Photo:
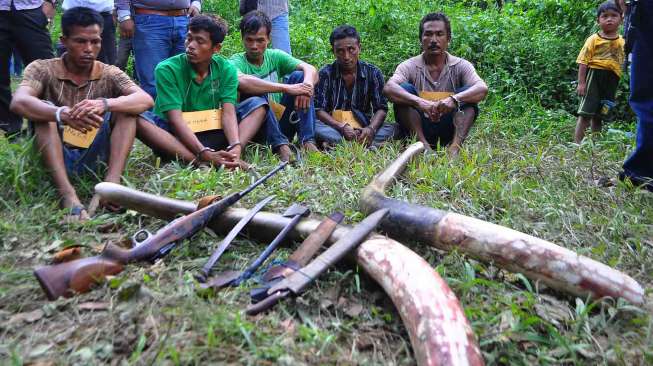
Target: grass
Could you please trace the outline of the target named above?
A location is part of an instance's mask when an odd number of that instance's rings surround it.
[[[166,223],[130,211],[119,215],[103,212],[83,225],[61,225],[56,195],[28,140],[12,144],[0,138],[0,363],[15,365],[47,360],[57,364],[397,364],[414,364],[410,342],[396,310],[378,286],[353,265],[344,262],[319,280],[303,297],[282,303],[266,316],[246,317],[241,311],[249,302],[248,289],[256,285],[252,280],[237,288],[215,293],[198,290],[192,275],[207,259],[219,238],[206,230],[154,265],[133,265],[95,291],[74,298],[47,302],[31,272],[35,267],[47,263],[58,249],[75,244],[83,244],[85,256],[97,253],[103,243],[118,241],[144,227],[154,231]],[[651,300],[653,277],[653,195],[619,183],[607,187],[597,183],[602,177],[614,178],[635,142],[621,133],[606,133],[579,145],[571,143],[574,117],[561,109],[546,109],[524,96],[519,105],[511,105],[497,97],[486,103],[460,157],[452,160],[443,152],[415,161],[389,193],[394,197],[473,216],[546,239],[627,272],[646,288],[649,301],[643,310],[613,299],[601,302],[567,296],[524,278],[455,253],[446,253],[411,242],[405,243],[428,261],[443,276],[460,299],[488,364],[518,364],[641,365],[653,363],[653,322]],[[273,192],[277,197],[266,210],[281,212],[292,202],[303,202],[319,217],[341,209],[350,224],[363,218],[358,209],[359,192],[374,175],[401,152],[404,146],[398,141],[372,152],[347,143],[326,154],[309,155],[301,165],[287,169],[245,198],[240,205],[248,207]],[[216,192],[224,194],[243,188],[255,178],[250,173],[192,169],[172,163],[156,169],[157,161],[140,142],[131,157],[123,180],[126,185],[170,197],[191,200]],[[262,250],[263,244],[239,238],[219,263],[217,270],[240,269]],[[267,147],[248,147],[247,159],[255,164],[257,173],[264,173],[278,163]],[[89,200],[95,180],[83,177],[75,182],[84,200]],[[276,254],[277,259],[289,255],[293,248],[281,248]],[[622,123],[609,126],[631,132],[633,125]],[[303,1],[299,14],[306,14],[313,2]],[[303,19],[293,16],[294,25]]]

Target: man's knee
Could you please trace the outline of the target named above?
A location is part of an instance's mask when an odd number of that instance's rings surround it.
[[[418,92],[416,88],[413,84],[406,82],[399,84],[401,88],[408,92],[409,93],[414,95],[418,95]]]
[[[265,97],[257,96],[252,96],[240,102],[237,107],[237,112],[238,122],[240,123],[249,116],[256,111],[261,110],[267,111],[269,107],[268,101]]]
[[[295,84],[302,83],[304,80],[304,75],[303,71],[301,71],[297,70],[288,75],[287,80],[287,84]]]

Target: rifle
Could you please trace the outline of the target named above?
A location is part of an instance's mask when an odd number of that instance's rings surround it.
[[[286,166],[288,162],[284,162],[242,191],[233,193],[203,208],[175,220],[153,234],[143,229],[134,235],[133,240],[137,245],[131,249],[125,249],[113,244],[107,244],[100,255],[58,264],[40,267],[33,272],[50,301],[62,296],[69,297],[75,294],[89,291],[92,285],[102,281],[107,275],[113,275],[122,271],[124,265],[135,262],[144,261],[152,262],[164,256],[180,242],[185,239],[189,238],[202,229],[215,217],[223,213],[232,205]]]

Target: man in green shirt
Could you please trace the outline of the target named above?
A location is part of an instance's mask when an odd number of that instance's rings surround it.
[[[291,157],[289,142],[297,132],[300,144],[308,151],[318,151],[315,142],[315,112],[313,101],[314,85],[319,81],[316,68],[279,50],[269,49],[271,26],[270,19],[261,11],[252,11],[244,16],[240,23],[240,27],[243,43],[246,51],[232,56],[230,60],[239,70],[238,79],[242,101],[251,96],[257,96],[266,100],[270,106],[265,116],[265,131],[267,143],[273,147],[284,161]],[[288,75],[287,83],[279,82]]]
[[[157,96],[154,111],[142,114],[139,120],[138,138],[153,149],[157,154],[172,158],[176,157],[188,162],[200,163],[204,162],[228,168],[242,167],[246,169],[248,165],[241,160],[241,153],[244,146],[254,135],[261,125],[267,109],[263,104],[249,110],[249,114],[243,118],[239,127],[236,116],[236,107],[238,82],[236,69],[227,59],[218,54],[227,31],[227,24],[219,18],[203,15],[192,18],[190,22],[185,44],[187,53],[174,56],[161,62],[155,69]],[[201,110],[210,112],[190,115],[184,112],[200,112]]]

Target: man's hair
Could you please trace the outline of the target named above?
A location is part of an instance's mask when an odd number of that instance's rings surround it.
[[[188,27],[191,32],[205,31],[209,33],[212,45],[219,44],[223,42],[228,31],[228,25],[225,20],[218,16],[212,15],[199,15],[192,18],[191,19]]]
[[[606,1],[599,5],[599,6],[597,10],[597,18],[601,16],[601,14],[610,10],[615,11],[620,14],[622,13],[620,7],[613,1]]]
[[[360,42],[360,38],[359,34],[356,29],[352,26],[348,25],[341,25],[334,29],[331,34],[329,40],[332,47],[334,46],[335,41],[347,38],[352,38],[356,39],[359,44]]]
[[[73,7],[64,12],[61,18],[61,24],[62,34],[66,37],[70,36],[73,27],[77,26],[84,27],[92,26],[97,24],[100,28],[101,31],[104,26],[104,21],[102,16],[94,10],[86,7]]]
[[[448,38],[451,38],[452,35],[451,30],[451,26],[449,18],[443,13],[438,12],[436,13],[430,13],[423,17],[420,22],[419,27],[419,38],[421,39],[424,29],[425,23],[433,21],[441,21],[444,23]]]
[[[269,36],[271,32],[272,25],[269,17],[264,13],[255,9],[254,11],[251,11],[244,15],[239,25],[241,36],[245,36],[247,34],[254,34],[258,32],[261,27],[265,27],[267,31],[267,35]]]

